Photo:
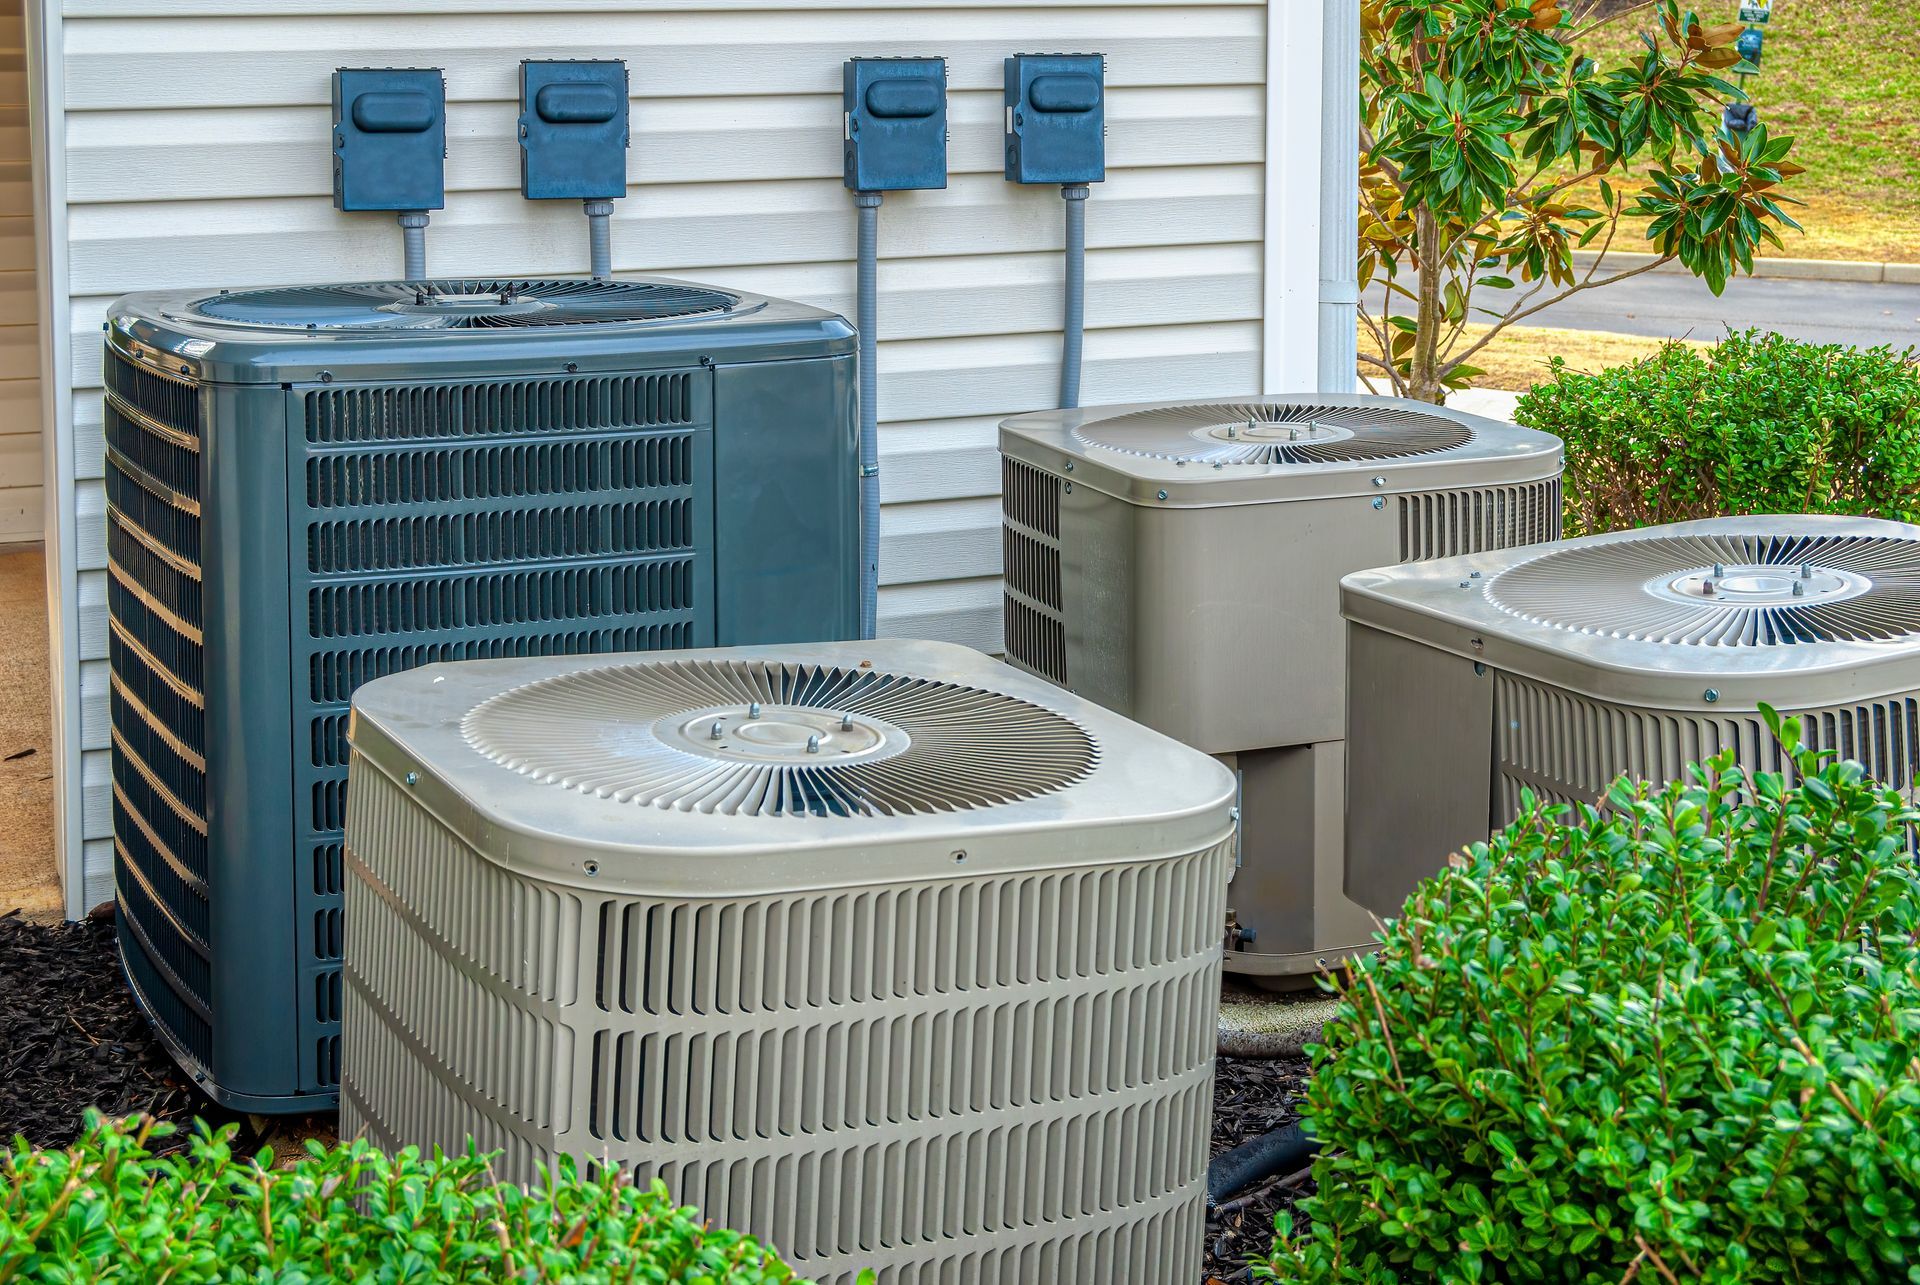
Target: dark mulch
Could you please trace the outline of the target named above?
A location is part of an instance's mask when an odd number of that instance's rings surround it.
[[[39,1147],[64,1147],[76,1137],[88,1105],[118,1117],[141,1111],[182,1125],[197,1115],[219,1124],[242,1119],[220,1109],[186,1082],[134,1004],[118,966],[111,918],[52,924],[29,923],[16,913],[0,916],[0,1146],[20,1135]],[[158,1145],[160,1150],[182,1144],[178,1134]]]
[[[21,1135],[37,1147],[63,1147],[76,1137],[88,1105],[119,1116],[143,1112],[184,1125],[197,1115],[213,1123],[239,1123],[243,1148],[262,1141],[244,1119],[215,1105],[186,1082],[135,1007],[118,967],[111,919],[52,924],[29,923],[16,914],[0,915],[0,1146]],[[1305,1058],[1219,1059],[1211,1143],[1214,1155],[1296,1119],[1308,1069]],[[1273,1215],[1312,1189],[1305,1173],[1278,1176],[1223,1204],[1209,1216],[1203,1281],[1239,1285],[1252,1280],[1248,1259],[1264,1254],[1271,1243]],[[178,1147],[184,1139],[177,1133],[159,1146]],[[272,1122],[278,1132],[292,1122]]]
[[[1299,1118],[1298,1104],[1309,1079],[1309,1064],[1304,1056],[1273,1059],[1219,1058],[1217,1065],[1211,1151],[1214,1156]],[[1209,1215],[1203,1281],[1240,1285],[1253,1279],[1248,1259],[1265,1256],[1273,1239],[1273,1216],[1313,1190],[1310,1177],[1305,1170],[1265,1181],[1223,1203]]]

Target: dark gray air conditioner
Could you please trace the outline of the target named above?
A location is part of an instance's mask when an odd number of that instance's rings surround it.
[[[221,1103],[255,1112],[330,1107],[339,1081],[342,848],[349,698],[363,681],[433,661],[842,639],[857,629],[857,464],[852,329],[837,316],[789,302],[668,280],[489,279],[397,282],[128,296],[110,310],[105,361],[114,845],[121,954],[135,993],[180,1063]]]

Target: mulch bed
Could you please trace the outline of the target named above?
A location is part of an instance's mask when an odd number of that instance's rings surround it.
[[[0,916],[0,1146],[21,1135],[38,1148],[66,1147],[76,1136],[88,1105],[118,1117],[142,1111],[184,1126],[197,1115],[217,1124],[238,1123],[242,1149],[261,1142],[245,1117],[220,1109],[184,1079],[135,1007],[119,969],[111,919],[36,925],[13,913]],[[1304,1058],[1258,1059],[1220,1058],[1217,1071],[1212,1142],[1213,1155],[1294,1120],[1309,1068]],[[1271,1241],[1273,1216],[1312,1188],[1305,1173],[1273,1178],[1226,1202],[1209,1216],[1203,1282],[1242,1285],[1252,1279],[1247,1260],[1265,1253]],[[159,1145],[162,1150],[184,1144],[178,1133]]]
[[[0,1146],[22,1135],[36,1147],[66,1147],[80,1131],[88,1105],[118,1117],[140,1112],[183,1125],[198,1115],[218,1124],[245,1120],[219,1108],[186,1082],[133,1003],[118,965],[111,919],[51,924],[28,923],[17,912],[0,916]],[[177,1134],[156,1144],[159,1151],[184,1145],[184,1136]]]
[[[1210,1154],[1216,1156],[1248,1140],[1299,1119],[1298,1102],[1309,1080],[1309,1063],[1304,1056],[1269,1059],[1218,1058]],[[1209,1214],[1203,1278],[1207,1285],[1243,1285],[1253,1279],[1248,1259],[1265,1256],[1273,1240],[1273,1216],[1313,1190],[1310,1175],[1305,1172],[1278,1175],[1224,1202]]]

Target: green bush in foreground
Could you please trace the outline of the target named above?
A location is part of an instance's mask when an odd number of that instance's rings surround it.
[[[1731,334],[1707,351],[1675,344],[1644,360],[1590,374],[1574,372],[1556,357],[1549,378],[1522,396],[1515,416],[1521,423],[1562,437],[1566,447],[1566,534],[1575,535],[1715,516],[1781,512],[1868,515],[1910,521],[1920,518],[1920,369],[1908,354],[1801,343],[1774,334]]]
[[[485,1156],[424,1159],[410,1149],[390,1159],[363,1141],[327,1148],[313,1142],[297,1165],[274,1171],[270,1153],[244,1160],[230,1150],[231,1128],[216,1135],[201,1127],[185,1154],[155,1158],[144,1147],[165,1125],[92,1121],[81,1139],[67,1151],[34,1151],[22,1142],[0,1164],[0,1282],[275,1282],[280,1285],[328,1282],[646,1282],[650,1285],[772,1285],[798,1281],[794,1272],[748,1236],[704,1227],[694,1210],[674,1207],[663,1187],[639,1188],[611,1173],[580,1178],[566,1161],[552,1180],[527,1191],[493,1181]]]
[[[1415,891],[1375,959],[1359,966],[1316,1055],[1308,1112],[1323,1148],[1297,1236],[1286,1227],[1261,1275],[1288,1282],[1473,1282],[1716,1283],[1920,1281],[1920,880],[1907,847],[1916,814],[1897,793],[1864,779],[1857,764],[1824,763],[1804,750],[1795,723],[1775,728],[1798,766],[1798,783],[1739,773],[1725,757],[1671,788],[1615,786],[1607,813],[1534,810]]]

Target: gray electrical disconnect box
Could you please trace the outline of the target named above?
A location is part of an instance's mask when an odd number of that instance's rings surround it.
[[[629,145],[628,76],[625,61],[554,61],[528,60],[521,63],[521,114],[519,122],[523,195],[529,199],[612,200],[626,195],[626,153]]]
[[[342,211],[424,211],[444,208],[445,110],[444,80],[440,69],[339,69],[332,74],[334,205]]]
[[[1024,184],[1083,184],[1104,181],[1104,59],[1099,54],[1016,54],[1005,59],[1005,178]]]
[[[947,180],[946,60],[937,57],[911,58],[855,58],[843,64],[844,186],[857,192],[945,188]]]

